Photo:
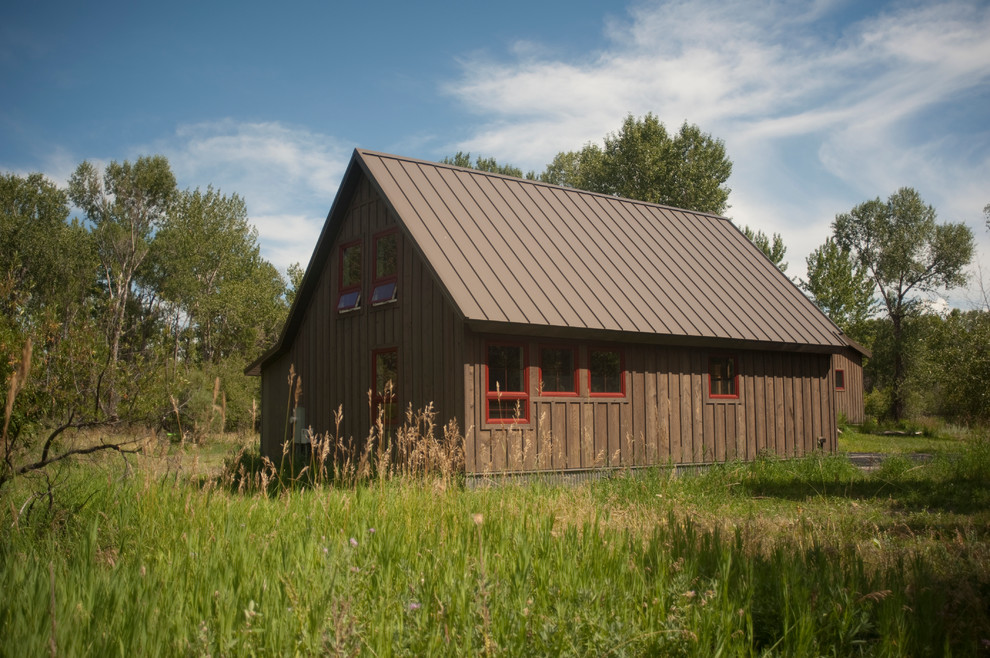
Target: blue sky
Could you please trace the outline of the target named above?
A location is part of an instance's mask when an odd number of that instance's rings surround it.
[[[354,146],[434,160],[462,149],[539,172],[558,151],[576,149],[616,129],[627,114],[655,113],[673,130],[686,120],[724,140],[733,165],[729,215],[739,224],[782,234],[788,247],[789,275],[804,275],[804,256],[826,239],[835,214],[904,186],[914,186],[945,220],[966,222],[975,230],[984,282],[990,288],[990,238],[982,213],[990,193],[990,3],[972,1],[871,3],[854,0],[779,2],[722,1],[601,3],[588,1],[408,2],[218,3],[37,2],[5,7],[0,37],[0,171],[42,171],[61,184],[84,158],[101,163],[155,153],[167,155],[182,187],[213,186],[245,197],[266,257],[283,269],[293,261],[306,263]],[[975,266],[973,285],[949,298],[963,308],[978,303]]]

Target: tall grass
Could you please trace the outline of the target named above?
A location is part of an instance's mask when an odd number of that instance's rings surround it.
[[[756,655],[975,655],[987,649],[990,588],[986,532],[960,525],[939,551],[890,551],[885,560],[874,560],[861,544],[894,540],[867,527],[877,519],[868,515],[859,529],[825,520],[834,504],[876,506],[919,482],[952,487],[968,481],[973,491],[990,489],[987,447],[982,444],[962,456],[916,469],[865,476],[828,457],[717,466],[695,477],[672,477],[662,470],[570,488],[531,485],[465,490],[441,478],[404,476],[271,489],[234,488],[145,476],[93,478],[93,471],[79,466],[60,505],[49,515],[17,516],[16,505],[0,512],[0,654],[47,655],[52,640],[63,655]],[[780,523],[775,532],[765,517]]]

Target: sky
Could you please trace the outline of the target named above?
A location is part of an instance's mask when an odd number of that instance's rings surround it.
[[[168,158],[181,188],[213,187],[244,197],[264,256],[284,271],[291,262],[307,263],[354,147],[432,160],[463,151],[538,172],[560,151],[576,150],[618,129],[625,116],[654,113],[674,132],[686,120],[724,142],[733,167],[728,215],[739,225],[783,235],[791,277],[805,276],[805,257],[828,237],[836,214],[910,186],[938,210],[939,220],[968,223],[978,241],[971,285],[945,296],[954,307],[978,306],[981,279],[990,290],[990,236],[983,213],[990,195],[990,2],[951,0],[943,2],[840,0],[765,1],[727,0],[600,2],[581,0],[414,2],[184,2],[34,2],[7,3],[0,26],[0,172],[41,172],[62,185],[83,159],[102,164],[158,153]]]

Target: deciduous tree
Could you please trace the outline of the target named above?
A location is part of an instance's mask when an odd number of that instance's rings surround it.
[[[786,253],[787,249],[783,242],[782,237],[777,233],[772,234],[772,238],[768,236],[761,230],[755,232],[748,226],[744,226],[743,231],[744,235],[760,249],[781,272],[785,272],[788,265],[783,259]]]
[[[823,244],[809,254],[806,259],[808,280],[801,280],[800,285],[812,298],[819,307],[824,312],[847,334],[859,341],[863,340],[861,330],[875,308],[875,286],[866,268],[857,261],[848,249],[841,249],[833,238],[829,236]]]
[[[893,413],[896,419],[903,416],[906,401],[904,386],[906,377],[903,346],[903,326],[905,318],[917,312],[922,294],[963,285],[966,280],[964,269],[972,258],[974,241],[972,231],[963,223],[938,223],[934,207],[925,203],[913,188],[901,188],[884,202],[879,197],[856,206],[850,212],[837,215],[832,226],[837,245],[852,254],[860,267],[869,273],[892,324],[893,354]]]

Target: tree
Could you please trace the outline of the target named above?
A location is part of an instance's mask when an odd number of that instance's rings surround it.
[[[287,306],[291,307],[295,300],[305,274],[305,269],[298,261],[289,265],[287,269],[288,283],[286,290],[286,298]]]
[[[724,142],[685,122],[676,135],[669,135],[663,123],[651,112],[641,119],[628,115],[618,133],[607,134],[602,147],[590,143],[579,151],[558,153],[539,178],[545,182],[573,187],[590,191],[722,215],[727,209],[730,189],[724,185],[731,173],[732,163],[726,156]]]
[[[781,272],[785,272],[788,265],[783,259],[787,249],[783,242],[782,237],[777,233],[772,234],[772,239],[760,230],[755,232],[748,226],[744,226],[743,231],[744,235],[760,249]]]
[[[850,212],[837,215],[832,226],[836,243],[842,250],[848,250],[873,281],[892,326],[893,396],[893,415],[897,420],[904,416],[906,395],[904,384],[906,379],[903,332],[905,318],[918,313],[921,294],[963,285],[966,280],[964,269],[972,258],[974,243],[972,231],[963,223],[937,223],[935,208],[924,203],[917,191],[911,188],[901,188],[884,202],[879,197],[856,206]]]
[[[828,237],[824,243],[806,257],[808,280],[799,284],[812,298],[821,310],[847,334],[862,341],[862,329],[866,320],[871,316],[875,307],[874,296],[874,283],[865,267],[857,262],[849,250],[840,248],[833,237]]]
[[[510,176],[518,178],[523,178],[523,173],[520,168],[510,165],[498,163],[495,158],[482,158],[480,155],[472,164],[470,152],[459,151],[453,156],[447,156],[441,160],[441,163],[451,165]],[[528,176],[532,179],[533,175]]]
[[[82,162],[69,180],[69,198],[85,212],[90,222],[109,298],[108,338],[109,350],[105,382],[106,396],[97,398],[108,416],[116,417],[119,393],[116,389],[116,373],[120,356],[120,345],[135,277],[146,257],[156,230],[161,226],[176,194],[176,181],[164,156],[140,157],[134,164],[110,162],[102,176],[90,162]]]

